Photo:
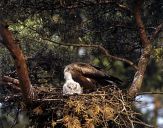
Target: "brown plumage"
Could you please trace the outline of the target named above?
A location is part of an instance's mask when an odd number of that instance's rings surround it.
[[[66,66],[64,70],[64,73],[68,72],[72,75],[72,79],[80,84],[83,89],[84,92],[93,91],[95,91],[98,87],[103,86],[115,84],[120,84],[122,81],[117,78],[108,75],[99,68],[89,64],[78,62],[77,63],[73,63]]]

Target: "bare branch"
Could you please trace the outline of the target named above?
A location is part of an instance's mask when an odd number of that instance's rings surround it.
[[[134,120],[133,123],[138,124],[140,124],[150,128],[154,128],[154,126],[147,124],[143,122],[137,121]]]
[[[163,94],[163,92],[141,92],[136,95],[152,95],[159,94]]]
[[[163,23],[158,26],[157,27],[154,33],[152,34],[151,41],[156,38],[159,33],[163,27]]]
[[[56,44],[66,46],[82,47],[86,47],[97,48],[98,49],[104,54],[108,57],[114,60],[118,60],[126,63],[132,66],[133,67],[135,68],[133,69],[138,69],[138,67],[131,61],[127,59],[118,57],[116,56],[114,56],[108,53],[108,52],[104,47],[100,45],[88,44],[76,44],[62,43],[53,41],[47,38],[42,38],[42,39]]]
[[[135,15],[136,23],[138,27],[140,34],[141,41],[143,46],[146,47],[146,45],[150,44],[150,40],[149,40],[145,30],[144,24],[141,18],[141,8],[143,1],[144,0],[137,0],[136,6],[135,9]]]
[[[16,85],[17,86],[19,86],[19,80],[8,76],[3,76],[2,79],[3,81],[12,83]]]
[[[0,85],[2,85],[10,87],[10,88],[15,90],[19,92],[22,90],[17,86],[12,83],[3,81],[4,80],[1,81],[0,79]]]

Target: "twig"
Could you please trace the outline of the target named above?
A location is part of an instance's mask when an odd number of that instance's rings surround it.
[[[134,119],[133,123],[140,124],[150,128],[154,128],[154,126],[146,124],[147,123],[136,121]]]
[[[78,96],[107,96],[109,94],[81,94]]]
[[[141,92],[136,95],[138,96],[139,95],[143,95],[154,94],[154,95],[157,94],[163,94],[163,92]]]
[[[157,27],[155,31],[152,35],[151,39],[149,40],[152,40],[156,38],[158,34],[161,30],[163,27],[163,23],[158,26]]]
[[[36,100],[32,100],[35,101],[63,101],[65,99],[38,99]]]

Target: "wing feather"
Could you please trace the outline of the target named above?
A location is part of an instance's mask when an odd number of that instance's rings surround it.
[[[83,76],[89,77],[92,78],[90,77],[99,78],[104,77],[107,75],[105,73],[100,70],[89,64],[83,63],[74,63],[72,64],[73,70],[77,70],[76,71],[81,73]]]
[[[102,80],[102,79],[107,81],[109,81],[107,80],[112,81],[118,84],[121,84],[122,82],[121,80],[113,76],[109,75],[108,75],[104,72],[101,70],[101,68],[88,64],[79,62],[75,63],[73,63],[68,66],[71,68],[72,72],[73,71],[77,73],[79,74],[77,75],[81,74],[85,77],[89,77],[88,78],[99,80],[98,79]]]

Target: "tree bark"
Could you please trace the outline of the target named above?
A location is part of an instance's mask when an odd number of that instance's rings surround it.
[[[27,66],[25,60],[25,58],[22,51],[19,46],[17,40],[16,42],[12,34],[8,29],[3,23],[3,21],[1,21],[0,24],[0,39],[1,41],[6,47],[10,52],[14,60],[17,71],[18,76],[19,80],[19,84],[23,95],[24,100],[27,102],[29,102],[34,98],[34,94],[32,86],[29,78]]]
[[[129,90],[129,96],[133,97],[137,96],[136,95],[139,91],[142,85],[143,80],[145,71],[146,71],[146,68],[150,59],[150,58],[152,47],[150,40],[149,40],[147,35],[145,29],[143,22],[141,18],[141,6],[143,2],[143,0],[137,0],[136,2],[136,6],[134,11],[135,13],[136,24],[137,24],[139,31],[141,40],[143,47],[143,53],[142,53],[138,63],[138,68],[135,74],[134,79],[131,86]]]

